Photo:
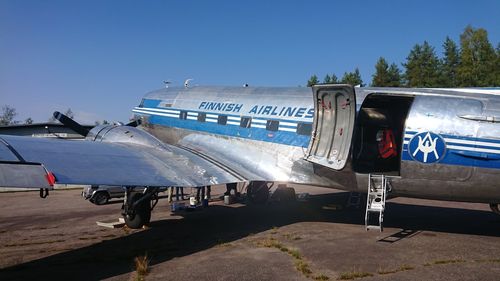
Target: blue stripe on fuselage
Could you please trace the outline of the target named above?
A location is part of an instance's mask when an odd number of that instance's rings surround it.
[[[276,131],[271,131],[264,128],[244,128],[237,125],[228,124],[224,125],[210,122],[201,122],[196,120],[184,119],[180,119],[175,117],[163,116],[155,114],[156,112],[149,111],[148,113],[135,112],[138,114],[145,114],[150,115],[149,120],[150,124],[179,128],[196,131],[200,131],[208,133],[254,140],[276,143],[293,146],[306,147],[309,145],[310,137],[309,135],[300,135],[295,132],[284,131],[280,130]],[[206,112],[190,110],[182,110],[183,111],[209,114],[216,115],[221,115],[231,117],[248,117],[244,116],[225,114],[221,114],[213,112]],[[260,120],[273,120],[294,123],[298,122],[294,120],[282,119],[271,119],[259,117],[251,117]],[[169,110],[176,110],[181,111],[180,109],[169,108]],[[282,126],[290,127],[285,125],[279,125]],[[307,124],[311,122],[303,122]]]

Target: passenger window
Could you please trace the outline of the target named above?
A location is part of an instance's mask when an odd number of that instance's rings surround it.
[[[312,132],[312,124],[310,123],[298,123],[297,128],[297,134],[302,135],[306,135],[310,136]]]
[[[226,125],[227,123],[227,116],[223,115],[220,115],[219,114],[217,123],[221,125]]]
[[[206,113],[199,113],[197,119],[197,121],[201,122],[205,122],[206,118]]]
[[[278,131],[279,125],[279,121],[273,120],[268,120],[266,124],[266,129],[270,131]]]
[[[187,111],[181,111],[179,117],[181,120],[186,120],[187,118]]]
[[[250,117],[243,117],[241,118],[240,127],[245,128],[250,128],[251,124],[251,122],[252,118]]]

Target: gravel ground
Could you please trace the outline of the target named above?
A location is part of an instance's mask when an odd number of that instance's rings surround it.
[[[225,205],[219,201],[212,202],[208,208],[172,214],[165,199],[154,210],[150,226],[139,231],[125,228],[110,229],[97,226],[95,221],[112,221],[118,218],[121,205],[120,201],[102,206],[95,206],[81,198],[79,190],[56,190],[46,199],[40,199],[34,192],[0,193],[0,280],[140,280],[134,262],[135,257],[146,256],[149,267],[145,280],[339,280],[359,277],[363,280],[500,280],[500,217],[491,213],[486,205],[401,198],[392,199],[387,204],[384,232],[364,230],[364,209],[344,209],[341,205],[347,199],[347,193],[318,188],[297,187],[297,191],[311,193],[308,202],[284,203],[273,203],[263,206],[249,206],[242,204]],[[222,192],[222,188],[214,188],[215,197]]]

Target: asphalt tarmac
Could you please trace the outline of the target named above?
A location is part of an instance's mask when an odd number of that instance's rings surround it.
[[[341,205],[346,201],[348,193],[318,188],[301,187],[296,191],[312,193],[307,202],[275,202],[260,207],[242,204],[224,205],[222,201],[211,202],[209,207],[172,214],[166,199],[161,200],[153,212],[151,224],[146,229],[134,230],[123,228],[111,229],[97,226],[96,221],[116,221],[120,213],[121,201],[102,206],[96,206],[82,199],[79,190],[53,191],[47,199],[39,199],[37,192],[0,193],[0,280],[265,280],[496,280],[500,280],[500,217],[490,212],[488,205],[398,198],[392,199],[387,203],[384,232],[366,231],[364,227],[364,208],[345,209]],[[134,259],[146,256],[149,271],[144,275],[137,273]],[[214,189],[216,195],[224,190]]]

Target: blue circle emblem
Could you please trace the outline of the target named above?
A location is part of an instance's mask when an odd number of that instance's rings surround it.
[[[440,136],[431,132],[423,132],[415,135],[411,139],[408,144],[408,152],[413,159],[419,162],[426,163],[433,163],[438,161],[442,159],[446,152],[446,144],[443,138]]]

